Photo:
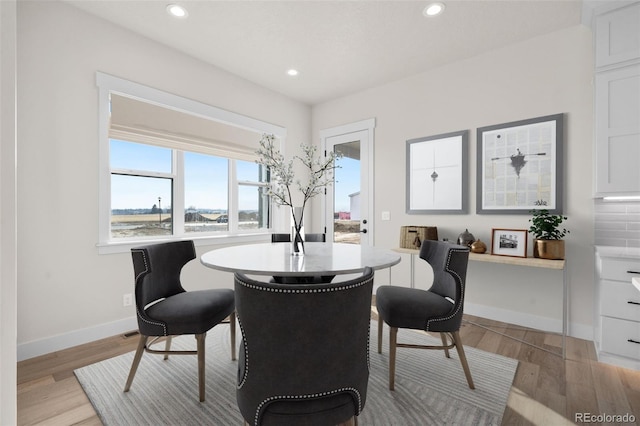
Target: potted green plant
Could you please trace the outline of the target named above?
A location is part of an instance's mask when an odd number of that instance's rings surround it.
[[[529,229],[529,233],[532,233],[534,237],[533,253],[535,258],[552,259],[564,259],[565,249],[565,243],[563,239],[570,231],[564,228],[559,227],[568,217],[557,214],[550,214],[549,210],[545,209],[536,209],[531,211],[533,217],[528,221],[532,223]]]

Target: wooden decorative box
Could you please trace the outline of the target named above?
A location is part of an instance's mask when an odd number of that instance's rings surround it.
[[[400,234],[400,248],[415,249],[419,249],[423,240],[438,240],[437,227],[429,226],[402,226]]]

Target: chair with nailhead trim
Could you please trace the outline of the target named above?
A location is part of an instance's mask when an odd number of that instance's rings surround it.
[[[287,284],[260,282],[239,273],[235,275],[236,312],[242,335],[238,366],[237,401],[241,413],[247,423],[253,425],[334,425],[357,419],[365,404],[369,374],[369,335],[371,298],[373,283],[373,270],[367,267],[362,275],[350,280],[341,282],[308,284]]]
[[[310,234],[304,234],[304,242],[326,242],[326,235],[323,233],[312,233]],[[291,235],[287,233],[272,233],[271,236],[271,243],[284,242],[291,242]]]
[[[329,275],[325,276],[299,277],[274,276],[271,282],[284,283],[314,283],[331,282],[335,276],[333,275]],[[326,242],[326,234],[322,233],[312,233],[310,234],[304,234],[304,242]],[[271,234],[271,242],[276,243],[291,242],[291,238],[290,234],[282,233]]]
[[[166,361],[169,354],[182,355],[198,355],[199,399],[202,403],[205,399],[205,340],[206,332],[229,317],[231,340],[231,358],[235,361],[235,308],[234,291],[230,289],[213,289],[193,291],[185,291],[181,284],[180,276],[183,266],[195,258],[196,254],[193,241],[188,240],[150,245],[131,249],[135,280],[135,299],[140,338],[124,391],[128,393],[143,353],[163,354]],[[171,351],[171,336],[195,334],[197,345],[197,351]],[[166,335],[165,350],[151,349],[152,345]]]
[[[326,242],[326,234],[322,233],[312,233],[308,234],[304,234],[304,241],[307,242]]]
[[[291,235],[287,233],[275,233],[271,234],[271,242],[273,243],[286,242],[291,242]]]
[[[462,319],[469,248],[441,241],[424,240],[420,249],[420,258],[428,262],[433,271],[433,282],[429,290],[385,285],[378,288],[376,294],[376,304],[378,312],[378,353],[381,353],[383,323],[390,325],[389,382],[389,389],[394,391],[395,377],[396,347],[444,350],[447,358],[449,358],[449,349],[455,347],[459,356],[469,388],[474,389],[474,385],[464,351],[459,332]],[[410,345],[397,342],[398,328],[421,330],[440,333],[442,345],[427,346]]]

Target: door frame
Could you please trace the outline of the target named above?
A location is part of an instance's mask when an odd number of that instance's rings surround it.
[[[368,214],[367,222],[368,244],[374,246],[375,234],[374,191],[375,184],[374,183],[374,140],[375,118],[371,118],[319,131],[322,149],[327,151],[327,140],[333,137],[345,135],[352,133],[366,132],[366,136],[364,139],[360,138],[361,146],[366,145],[368,155],[366,180],[368,196],[367,204]],[[327,197],[322,198],[322,221],[326,227],[329,219],[327,216]],[[366,183],[361,182],[361,185]]]

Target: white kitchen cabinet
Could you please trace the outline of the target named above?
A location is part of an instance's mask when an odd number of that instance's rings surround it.
[[[596,54],[595,95],[595,194],[597,197],[611,195],[640,195],[640,111],[640,1],[596,16],[595,36]]]
[[[596,267],[598,275],[596,313],[596,329],[595,342],[599,361],[624,367],[640,370],[640,292],[632,283],[632,277],[640,277],[640,258],[635,251],[630,257],[627,251],[639,249],[620,249],[612,247],[598,248],[596,259]]]
[[[596,193],[602,195],[640,192],[640,64],[613,69],[603,72],[596,73]]]
[[[596,16],[595,24],[596,40],[596,67],[599,68],[624,62],[640,58],[640,1],[621,8],[609,11]]]

